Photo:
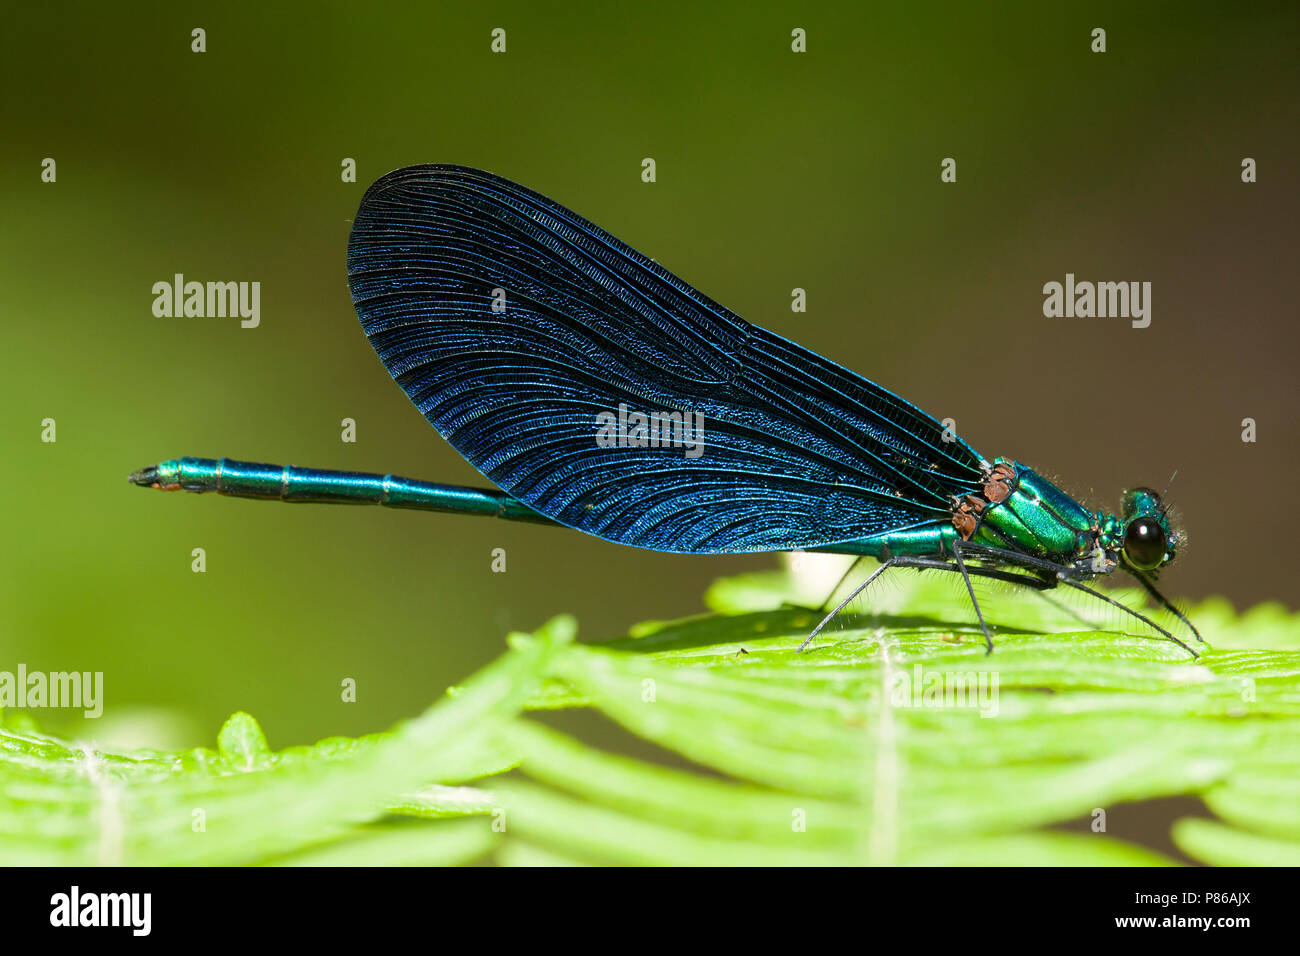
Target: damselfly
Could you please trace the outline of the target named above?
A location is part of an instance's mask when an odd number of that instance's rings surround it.
[[[366,503],[560,525],[623,544],[678,554],[811,550],[877,558],[880,566],[824,617],[808,640],[889,568],[935,569],[961,575],[990,652],[994,644],[970,578],[990,578],[1039,590],[1068,586],[1118,607],[1191,652],[1191,648],[1148,617],[1085,583],[1122,568],[1200,639],[1188,620],[1155,589],[1155,574],[1173,559],[1180,541],[1158,493],[1145,486],[1124,491],[1118,515],[1087,509],[1032,469],[1010,458],[985,459],[934,418],[877,384],[744,320],[590,222],[537,193],[488,172],[457,166],[423,165],[395,170],[368,188],[354,222],[347,251],[350,291],[366,335],[392,377],[442,436],[501,490],[446,485],[382,475],[200,458],[170,460],[130,475],[138,486],[300,502]]]

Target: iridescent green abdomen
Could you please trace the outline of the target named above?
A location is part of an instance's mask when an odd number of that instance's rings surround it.
[[[957,537],[957,533],[950,521],[937,522],[911,529],[883,533],[854,541],[837,544],[815,550],[833,553],[863,555],[884,558],[895,555],[929,556],[950,553],[952,543]]]

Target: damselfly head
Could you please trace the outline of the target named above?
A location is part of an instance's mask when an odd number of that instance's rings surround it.
[[[1171,527],[1159,494],[1149,487],[1126,489],[1122,497],[1121,518],[1124,530],[1122,553],[1124,561],[1136,571],[1152,572],[1173,560],[1179,536]]]

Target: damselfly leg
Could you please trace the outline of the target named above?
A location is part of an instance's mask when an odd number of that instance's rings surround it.
[[[1199,642],[1204,643],[1203,639],[1196,628],[1186,616],[1176,607],[1157,589],[1152,581],[1143,573],[1135,571],[1130,571],[1131,575],[1141,584],[1148,594],[1164,608],[1184,623]]]
[[[1044,575],[1041,579],[1048,588],[1057,582],[1090,595],[1138,619],[1168,639],[1186,650],[1194,657],[1198,656],[1191,647],[1145,615],[1077,580],[1073,568],[1020,552],[967,542],[955,542],[954,552],[965,552],[975,556],[1039,571]],[[1155,592],[1153,586],[1149,586],[1148,591],[1158,597],[1165,607],[1171,609],[1181,619],[1186,621],[1185,617],[1172,608],[1169,602]]]
[[[931,569],[961,574],[986,642],[986,654],[992,651],[993,641],[971,581],[972,577],[994,579],[1042,591],[1049,590],[1061,584],[1090,595],[1136,618],[1195,657],[1196,653],[1191,647],[1144,614],[1075,579],[1073,568],[1030,555],[1005,549],[959,541],[954,544],[951,555],[928,557],[897,555],[888,558],[825,616],[798,648],[800,652],[836,617],[886,571],[893,568]],[[1181,613],[1159,594],[1149,582],[1143,581],[1145,587],[1162,605],[1186,623],[1200,641],[1200,636]],[[967,558],[997,562],[1001,568],[967,564]],[[1023,568],[1029,573],[1021,574],[1006,570],[1007,566]]]
[[[968,593],[975,607],[985,638],[988,651],[992,650],[992,639],[970,585],[968,575],[992,579],[1040,590],[1051,588],[1056,582],[1048,583],[1041,578],[1011,572],[996,568],[970,567],[960,568],[954,560],[944,557],[927,557],[904,555],[895,555],[887,559],[824,617],[799,647],[797,651],[802,652],[814,638],[854,600],[887,570],[894,568],[910,568],[918,570],[937,570],[963,574],[968,586]]]

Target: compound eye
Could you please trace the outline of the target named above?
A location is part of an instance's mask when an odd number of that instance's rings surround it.
[[[1160,566],[1166,552],[1166,539],[1165,532],[1157,521],[1149,518],[1138,518],[1128,524],[1125,534],[1124,553],[1129,563],[1136,568],[1142,570],[1152,570]]]

